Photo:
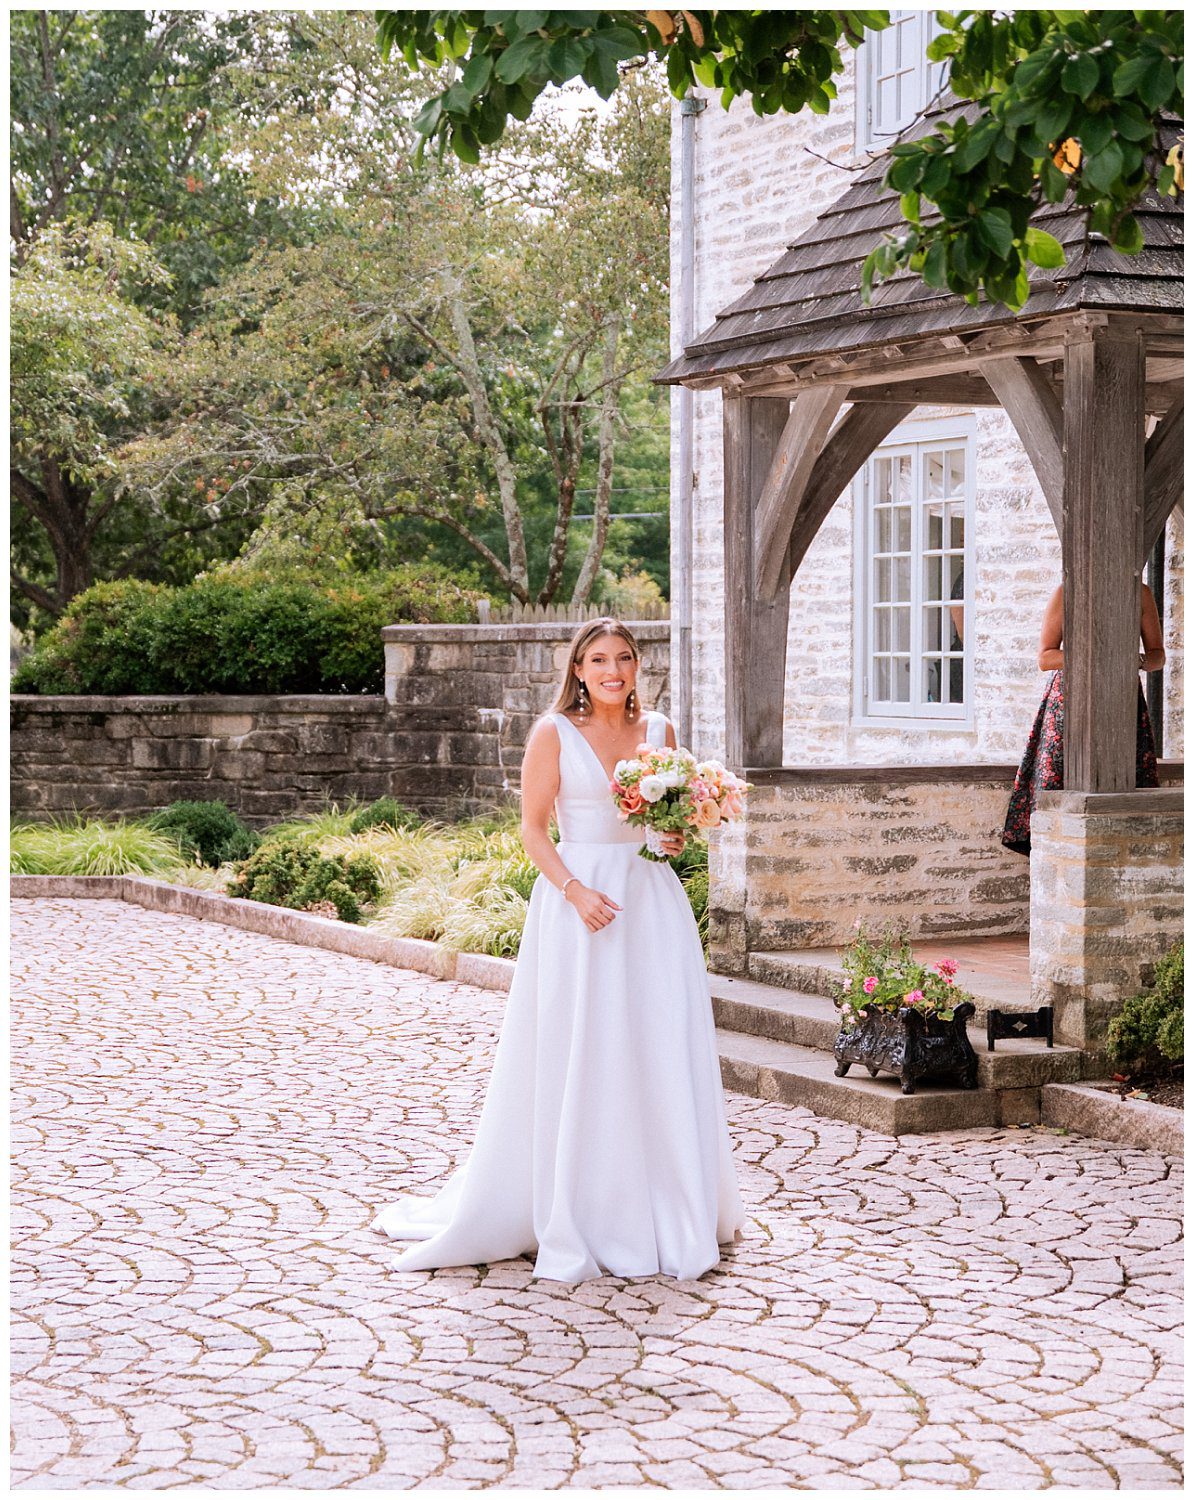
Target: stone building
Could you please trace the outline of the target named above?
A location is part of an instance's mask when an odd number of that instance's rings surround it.
[[[1155,196],[1143,206],[1148,251],[1132,264],[1089,230],[1073,204],[1043,207],[1036,220],[1064,241],[1066,266],[1031,278],[1032,294],[1021,316],[929,289],[906,272],[865,307],[858,292],[862,256],[900,216],[882,181],[889,142],[949,101],[925,56],[933,13],[906,10],[850,57],[830,115],[760,118],[742,101],[725,113],[716,98],[684,100],[673,119],[673,360],[658,378],[673,385],[671,706],[681,734],[698,754],[724,757],[756,782],[746,817],[711,840],[710,935],[714,971],[755,981],[809,984],[861,920],[895,919],[922,944],[967,946],[971,979],[1013,1003],[1054,1006],[1061,1041],[1097,1051],[1109,1015],[1181,932],[1182,627],[1183,623],[1181,205]],[[1004,849],[998,839],[1016,767],[1048,679],[1036,665],[1042,611],[1063,570],[1067,566],[1067,635],[1066,791],[1046,794],[1031,862]],[[1168,664],[1154,709],[1163,755],[1161,791],[1134,791],[1135,580],[1145,572],[1162,606]],[[756,994],[741,1015],[779,1026],[786,1007]]]
[[[920,408],[883,443],[835,506],[801,565],[790,606],[783,744],[784,766],[1017,762],[1048,679],[1036,666],[1041,612],[1061,573],[1059,539],[1027,455],[1002,408]],[[939,81],[923,58],[932,11],[895,12],[893,28],[848,56],[830,115],[757,116],[743,99],[725,111],[711,90],[693,124],[693,240],[690,323],[684,328],[682,195],[684,119],[675,105],[672,193],[673,350],[705,328],[848,188],[862,165],[921,110]],[[862,524],[869,496],[876,496],[894,468],[899,477],[923,482],[927,469],[942,469],[962,500],[955,512],[956,568],[965,592],[966,636],[947,672],[963,690],[960,704],[928,701],[941,693],[940,672],[929,664],[907,684],[888,683],[889,701],[878,698],[881,673],[869,659],[863,612],[868,564]],[[699,754],[724,755],[721,396],[717,391],[694,391],[693,403],[691,564],[685,564],[682,527],[672,524],[673,629],[671,674],[673,707],[680,702],[685,644],[678,622],[676,587],[690,565],[692,607],[690,736]],[[1165,541],[1164,620],[1167,656],[1161,733],[1165,758],[1182,759],[1183,522],[1180,508],[1170,518]],[[672,515],[686,502],[678,391],[673,400]],[[908,702],[891,702],[892,689],[907,691]]]

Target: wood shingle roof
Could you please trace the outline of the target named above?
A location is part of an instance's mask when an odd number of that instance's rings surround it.
[[[1056,237],[1068,252],[1064,267],[1048,270],[1031,267],[1030,298],[1019,314],[983,299],[973,308],[955,293],[930,287],[917,275],[904,270],[875,286],[869,307],[861,301],[861,270],[866,257],[887,231],[904,225],[897,194],[882,185],[890,159],[883,153],[865,166],[852,184],[737,300],[653,379],[660,384],[717,385],[731,375],[930,336],[964,332],[1082,309],[1179,313],[1182,307],[1183,201],[1150,194],[1136,209],[1145,244],[1137,255],[1124,255],[1087,231],[1084,211],[1071,203],[1042,205],[1032,222]],[[926,110],[901,138],[914,139],[928,132],[944,116],[956,117],[960,106],[952,100]],[[1176,138],[1181,124],[1174,120],[1166,146]]]

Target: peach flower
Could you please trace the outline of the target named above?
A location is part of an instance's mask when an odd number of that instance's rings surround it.
[[[712,798],[697,802],[695,823],[698,828],[710,828],[719,825],[722,820],[720,810],[716,801]]]

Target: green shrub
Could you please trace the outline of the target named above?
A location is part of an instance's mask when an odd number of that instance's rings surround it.
[[[1126,1001],[1120,1013],[1111,1019],[1108,1027],[1107,1050],[1112,1062],[1138,1072],[1167,1072],[1170,1065],[1181,1064],[1184,1056],[1184,944],[1179,941],[1157,965],[1152,986]]]
[[[265,841],[237,870],[226,891],[230,895],[300,910],[331,902],[341,920],[355,923],[361,920],[363,906],[375,903],[381,895],[381,877],[377,861],[367,855],[325,855],[312,845],[295,839],[284,838]]]
[[[43,693],[143,694],[171,691],[168,674],[163,678],[157,663],[153,637],[154,610],[167,591],[160,585],[134,580],[97,583],[73,600],[52,629],[33,647],[11,679],[11,691]]]
[[[351,833],[359,833],[373,827],[382,826],[398,829],[418,827],[422,820],[418,813],[404,806],[392,797],[383,797],[358,810],[351,818],[349,828]]]
[[[175,836],[184,855],[216,868],[222,863],[246,859],[261,843],[261,836],[249,827],[221,800],[210,801],[176,801],[147,820],[149,826]]]
[[[276,579],[250,571],[218,573],[178,589],[131,580],[97,584],[76,598],[60,620],[25,658],[12,682],[13,691],[45,693],[381,693],[384,688],[384,656],[380,633],[384,625],[403,622],[460,623],[473,618],[476,590],[463,587],[444,568],[414,564],[344,582],[290,575]]]

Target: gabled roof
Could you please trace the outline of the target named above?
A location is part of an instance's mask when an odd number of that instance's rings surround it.
[[[929,287],[918,275],[904,270],[875,286],[869,307],[862,304],[861,269],[867,255],[888,231],[904,225],[897,194],[881,185],[890,161],[886,152],[861,169],[851,187],[691,344],[653,379],[660,384],[714,383],[731,374],[928,336],[1014,323],[1024,318],[1084,309],[1172,312],[1182,309],[1183,201],[1150,193],[1135,210],[1144,235],[1144,248],[1134,256],[1116,252],[1107,241],[1087,233],[1084,211],[1071,203],[1041,206],[1032,222],[1056,237],[1068,252],[1065,266],[1052,270],[1031,269],[1029,300],[1019,314],[984,299],[974,308],[954,293]],[[933,104],[899,139],[913,140],[929,132],[939,119],[962,112],[955,100]],[[1166,134],[1166,149],[1176,139],[1181,124],[1175,119]]]

